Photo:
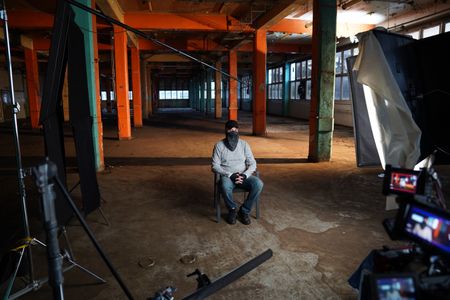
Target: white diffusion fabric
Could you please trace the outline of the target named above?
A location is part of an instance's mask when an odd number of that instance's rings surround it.
[[[355,63],[354,70],[358,70],[358,74],[357,81],[364,86],[364,94],[369,116],[371,128],[374,136],[376,146],[383,169],[388,164],[405,168],[413,168],[420,156],[420,147],[421,131],[413,119],[410,111],[393,75],[387,62],[381,47],[373,32],[369,31],[359,35],[359,54]]]

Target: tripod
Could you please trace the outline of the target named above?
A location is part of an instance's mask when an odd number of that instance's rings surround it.
[[[54,204],[55,196],[53,190],[53,183],[49,184],[48,177],[52,178],[56,175],[47,171],[49,163],[33,168],[33,174],[36,180],[36,184],[39,188],[42,195],[42,207],[44,218],[44,223],[47,234],[47,245],[35,238],[27,238],[22,241],[24,243],[11,251],[19,252],[19,257],[18,262],[10,279],[3,299],[15,299],[33,290],[37,290],[49,281],[54,290],[54,295],[55,299],[63,299],[62,284],[63,278],[62,273],[66,272],[75,267],[92,276],[102,283],[107,283],[104,279],[76,262],[64,226],[61,230],[68,248],[62,251],[59,250],[58,235],[58,228]],[[19,269],[26,251],[31,251],[31,246],[38,245],[47,248],[49,264],[49,276],[39,279],[33,279],[23,288],[11,295],[11,292]],[[63,268],[63,261],[67,261],[69,265]],[[51,165],[56,171],[56,166]]]

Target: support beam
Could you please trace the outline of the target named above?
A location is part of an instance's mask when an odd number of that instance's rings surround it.
[[[119,3],[117,0],[96,0],[96,3],[98,7],[102,10],[102,12],[111,17],[114,18],[123,23],[125,22],[124,12]],[[130,46],[138,47],[138,40],[135,34],[127,31],[127,35],[130,41]]]
[[[205,111],[205,115],[207,115],[210,113],[212,102],[212,96],[211,98],[212,90],[211,91],[212,74],[213,74],[211,69],[207,69],[205,70],[206,74],[206,95]]]
[[[140,70],[142,75],[140,79],[141,81],[141,92],[142,112],[142,118],[144,119],[148,119],[149,114],[148,113],[148,101],[149,97],[148,80],[147,63],[144,62],[140,64]]]
[[[108,78],[106,79],[105,80],[105,84],[106,88],[107,98],[106,102],[107,112],[110,113],[112,112],[112,106],[111,93],[113,92],[112,87],[112,80]]]
[[[8,12],[8,24],[10,28],[21,29],[39,30],[46,29],[50,29],[53,27],[54,19],[54,15],[46,13],[40,11],[30,10],[12,10]]]
[[[267,45],[266,30],[256,30],[254,39],[253,66],[253,135],[266,136],[266,67]]]
[[[33,39],[24,35],[20,35],[20,43],[22,47],[30,49],[34,49],[34,44]],[[0,39],[4,40],[3,39],[3,34],[1,34]]]
[[[116,78],[115,83],[116,96],[118,124],[118,136],[120,140],[127,140],[131,139],[131,131],[130,112],[128,90],[129,92],[128,75],[127,46],[127,39],[126,34],[121,27],[114,25],[114,29],[115,69]]]
[[[205,93],[206,95],[206,73],[205,75],[206,70],[204,70],[201,72],[200,79],[200,93],[198,110],[201,112],[205,111],[204,110],[204,103],[206,100]]]
[[[272,25],[268,30],[268,31],[273,32],[281,32],[294,34],[310,34],[313,32],[312,31],[311,27],[304,26],[309,23],[308,21],[293,19],[282,19],[277,23]]]
[[[92,35],[93,53],[93,57],[95,84],[95,105],[93,117],[94,128],[93,129],[94,143],[98,144],[97,146],[98,152],[96,160],[96,171],[103,171],[105,168],[104,160],[103,133],[102,115],[101,114],[102,110],[101,105],[100,75],[99,66],[99,58],[97,36],[97,17],[94,15],[92,15]],[[96,0],[92,0],[91,7],[95,9],[96,5]]]
[[[266,13],[256,19],[253,25],[254,29],[264,29],[266,30],[286,17],[298,9],[300,5],[305,1],[303,0],[281,0],[276,2],[278,3]]]
[[[63,85],[62,96],[63,116],[65,122],[69,122],[70,121],[69,102],[69,94],[68,75],[68,69],[66,66],[65,76]]]
[[[40,97],[39,86],[38,64],[36,50],[28,48],[24,48],[25,60],[26,73],[27,85],[27,91],[29,103],[29,107],[31,126],[33,128],[39,128],[39,121],[41,101]]]
[[[142,110],[141,89],[140,58],[139,49],[132,46],[131,51],[132,86],[133,102],[133,108],[134,116],[133,118],[135,127],[143,127],[142,114]]]
[[[309,160],[314,162],[329,161],[331,158],[333,127],[334,127],[334,94],[335,72],[336,32],[336,22],[337,10],[335,0],[313,0],[313,32],[312,55],[312,94],[310,115]]]
[[[222,105],[221,88],[222,74],[216,70],[215,75],[215,118],[219,120],[222,116]],[[218,62],[217,60],[216,65],[215,64],[216,69],[221,70],[222,66],[220,59]]]
[[[147,112],[146,114],[147,118],[151,116],[153,113],[153,106],[154,100],[153,100],[155,92],[154,91],[152,76],[152,69],[149,64],[148,69],[146,66],[146,72],[148,88],[147,93],[148,93],[147,104]]]
[[[237,109],[238,111],[237,102],[237,82],[234,78],[229,78],[229,96],[228,119],[231,120],[238,120],[238,116]],[[237,51],[235,50],[230,50],[229,53],[229,73],[231,77],[237,78]]]
[[[104,170],[103,139],[103,131],[101,117],[101,110],[99,100],[100,94],[98,80],[99,75],[98,66],[98,51],[97,47],[96,22],[95,16],[77,7],[73,7],[75,14],[75,23],[81,28],[90,28],[90,30],[85,30],[83,31],[85,50],[86,75],[89,99],[89,110],[93,121],[92,126],[93,149],[95,157],[95,167],[98,172]],[[95,7],[95,0],[78,0],[80,3],[90,7]]]
[[[252,32],[255,30],[250,26],[242,23],[238,20],[230,16],[220,15],[198,14],[181,14],[159,13],[142,13],[127,13],[124,15],[125,23],[130,26],[142,30],[187,30],[210,31],[227,31],[248,32]]]
[[[283,116],[289,116],[289,109],[290,91],[290,79],[291,81],[290,74],[290,63],[285,63],[284,66],[284,71],[283,90]],[[297,91],[294,92],[297,93]]]

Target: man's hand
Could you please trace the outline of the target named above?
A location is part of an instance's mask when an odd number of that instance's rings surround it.
[[[235,173],[233,173],[230,177],[230,178],[232,181],[232,182],[236,183],[238,176],[239,178],[239,173],[237,172]]]
[[[238,174],[234,182],[236,183],[234,184],[242,184],[243,182],[247,177],[245,174],[238,173]]]

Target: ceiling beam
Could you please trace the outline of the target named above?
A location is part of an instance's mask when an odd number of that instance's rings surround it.
[[[155,54],[145,58],[146,63],[147,62],[193,62],[189,59],[184,57],[177,54]]]
[[[310,22],[296,19],[283,19],[276,24],[270,27],[267,31],[274,32],[294,33],[301,34],[307,34],[311,35],[312,33],[312,27],[304,26]]]
[[[299,6],[305,2],[305,0],[281,0],[272,8],[267,12],[261,16],[256,19],[253,23],[253,27],[256,29],[263,29],[268,30],[268,29],[282,20],[287,16],[291,14],[299,8]]]
[[[250,32],[255,30],[247,25],[241,23],[233,17],[221,15],[197,14],[180,14],[158,13],[125,13],[124,17],[125,19],[125,23],[130,26],[140,30],[190,30],[213,31],[240,31]]]
[[[20,42],[22,47],[27,48],[33,50],[33,39],[27,36],[22,34],[21,36],[20,34]]]
[[[125,19],[123,10],[117,0],[96,0],[96,5],[100,8],[103,13],[113,18],[114,18],[123,23]],[[127,31],[128,41],[129,46],[139,47],[138,46],[138,40],[135,34],[131,32]]]
[[[52,29],[54,21],[54,16],[50,14],[42,12],[34,11],[29,10],[29,11],[16,10],[8,11],[8,23],[9,27],[13,28],[26,29],[32,29],[36,30],[43,29]]]

